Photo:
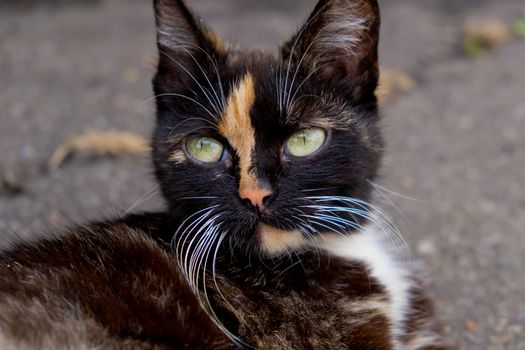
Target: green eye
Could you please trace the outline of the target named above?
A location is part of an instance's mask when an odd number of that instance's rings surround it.
[[[326,131],[320,128],[313,127],[311,128],[307,128],[295,133],[287,140],[286,145],[286,149],[291,156],[299,157],[303,157],[312,154],[320,148],[324,143],[326,139]]]
[[[211,163],[220,161],[224,152],[224,147],[221,143],[214,139],[206,137],[190,137],[186,142],[186,148],[189,154],[194,158],[199,161],[206,163]]]

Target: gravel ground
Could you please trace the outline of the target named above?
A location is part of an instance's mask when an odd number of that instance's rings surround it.
[[[525,224],[525,139],[522,134],[525,129],[525,41],[512,40],[478,57],[468,58],[460,54],[462,24],[469,17],[494,18],[509,22],[525,11],[523,0],[456,0],[382,0],[383,22],[381,57],[383,67],[404,71],[416,81],[415,88],[386,103],[383,110],[388,149],[379,198],[395,217],[416,257],[421,260],[450,339],[464,349],[525,350],[525,280],[523,273],[525,262],[524,228]],[[116,159],[75,157],[54,172],[45,167],[53,150],[73,135],[92,129],[119,129],[148,136],[153,124],[153,104],[145,101],[151,96],[150,80],[155,62],[153,18],[149,1],[130,0],[70,1],[27,1],[17,6],[0,6],[0,215],[0,232],[27,233],[44,227],[121,214],[147,193],[154,193],[139,209],[160,208],[162,203],[155,191],[148,160],[129,156]],[[242,0],[214,1],[188,0],[222,36],[247,46],[277,44],[294,31],[313,4],[313,0],[268,1]]]

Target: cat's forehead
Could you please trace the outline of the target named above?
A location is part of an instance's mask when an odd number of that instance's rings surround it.
[[[233,125],[231,117],[246,119],[250,118],[255,128],[261,124],[295,128],[305,127],[313,125],[331,129],[347,128],[350,119],[355,117],[354,113],[340,96],[317,88],[311,76],[300,70],[295,63],[283,58],[275,51],[263,48],[257,48],[247,51],[237,49],[229,52],[226,62],[228,73],[226,104],[221,116],[224,124]],[[246,122],[239,122],[234,125],[247,125]]]
[[[267,98],[269,103],[274,102],[273,99],[267,97],[277,97],[267,93],[276,92],[277,86],[277,82],[282,71],[282,62],[278,55],[272,51],[261,48],[249,50],[236,49],[229,52],[225,61],[226,69],[228,73],[227,92],[233,95],[240,93],[240,87],[253,90],[252,92],[258,103],[264,98]],[[246,80],[249,80],[249,84],[246,84]]]
[[[271,67],[277,65],[280,60],[277,52],[268,48],[262,47],[255,47],[246,49],[239,47],[230,47],[226,55],[226,64],[232,69],[240,71],[245,70],[251,70],[253,71]]]

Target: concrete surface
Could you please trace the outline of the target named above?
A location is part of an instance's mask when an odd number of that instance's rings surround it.
[[[525,12],[523,0],[419,0],[382,0],[381,4],[383,17],[381,57],[383,67],[405,71],[416,80],[416,88],[386,104],[383,109],[388,154],[380,183],[387,198],[379,197],[385,208],[395,217],[415,255],[420,258],[450,339],[464,349],[525,350],[525,177],[522,172],[525,167],[525,41],[514,40],[477,58],[466,58],[459,54],[461,26],[466,17],[493,17],[508,21]],[[24,7],[0,6],[0,231],[28,232],[48,226],[120,214],[149,193],[153,194],[139,209],[162,207],[147,160],[128,157],[115,159],[75,157],[55,172],[47,172],[45,165],[53,150],[70,136],[90,129],[122,129],[148,135],[153,125],[153,104],[143,102],[151,96],[150,82],[155,60],[153,18],[149,1],[129,0],[73,1],[24,1]],[[188,0],[222,36],[246,45],[275,45],[296,29],[314,1],[240,0],[216,1]]]

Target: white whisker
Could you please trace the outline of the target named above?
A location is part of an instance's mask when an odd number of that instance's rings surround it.
[[[215,96],[216,100],[217,104],[218,102],[217,108],[215,108],[216,112],[220,114],[220,110],[224,108],[224,100],[221,100],[218,95],[208,76],[208,75],[191,52],[190,50],[189,50],[185,47],[179,47],[184,49],[192,58],[197,65],[210,86],[211,90]],[[202,50],[208,57],[214,66],[217,74],[217,78],[219,79],[219,85],[220,83],[220,75],[218,71],[218,68],[215,62],[208,53],[204,50]],[[192,47],[198,48],[200,48],[196,46]]]
[[[159,189],[159,185],[157,184],[156,184],[134,203],[120,215],[121,218],[126,216],[127,215],[132,211],[146,202],[158,193]]]
[[[306,30],[309,26],[329,4],[329,2],[328,2],[324,5],[314,14],[311,17],[301,29],[295,40],[291,50],[289,54],[288,62],[287,66],[285,83],[284,87],[282,90],[283,93],[285,93],[284,98],[287,99],[286,93],[288,89],[288,82],[291,65],[292,59],[293,59],[296,47],[299,42],[300,39]]]
[[[200,83],[190,71],[179,62],[175,59],[166,53],[162,51],[159,51],[160,54],[164,54],[166,56],[186,72],[197,85],[205,96],[208,101],[218,115],[220,115],[220,111],[217,107],[215,103],[213,103],[208,90],[201,85]],[[217,119],[217,116],[215,116],[214,119]]]
[[[302,206],[306,208],[314,209],[316,214],[312,215],[318,220],[324,221],[328,221],[333,225],[345,225],[349,228],[356,229],[363,233],[362,226],[358,224],[356,220],[352,221],[340,217],[337,213],[346,213],[350,215],[355,215],[369,220],[377,226],[395,246],[399,248],[406,259],[412,259],[413,255],[399,230],[390,217],[384,210],[372,204],[355,198],[336,196],[314,196],[305,198],[319,204],[313,204]],[[333,202],[345,204],[345,206],[337,205],[325,205]],[[351,205],[349,208],[347,205]]]
[[[190,197],[184,197],[178,198],[174,201],[186,200],[195,199],[216,199],[220,197],[214,196],[192,196]]]
[[[217,117],[209,111],[206,107],[196,100],[192,98],[182,94],[174,93],[162,93],[164,94],[159,94],[155,96],[151,97],[144,101],[144,103],[145,103],[153,99],[160,97],[171,96],[183,98],[188,100],[196,104],[200,107],[206,112],[214,119],[215,119],[216,121]]]
[[[286,105],[287,109],[288,110],[290,106],[290,96],[292,95],[292,91],[296,77],[301,67],[303,61],[307,56],[307,54],[310,50],[313,45],[317,43],[317,39],[319,36],[323,31],[322,29],[314,38],[303,53],[301,58],[297,64],[296,65],[295,73],[294,74],[292,80],[290,84],[289,90],[287,93]],[[318,69],[316,68],[303,80],[307,80],[314,72],[318,71]],[[293,95],[294,97],[302,84],[302,82],[299,87],[298,87]],[[292,99],[293,101],[293,96]]]

